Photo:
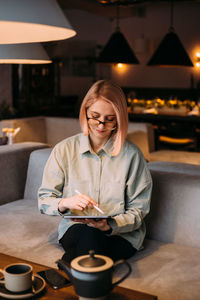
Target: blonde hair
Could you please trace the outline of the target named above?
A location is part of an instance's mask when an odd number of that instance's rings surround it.
[[[114,110],[116,114],[117,122],[117,128],[115,132],[113,148],[112,156],[116,156],[120,152],[122,148],[127,134],[128,126],[128,117],[126,97],[125,97],[124,93],[120,87],[112,82],[107,80],[100,80],[93,84],[85,96],[81,105],[79,117],[81,127],[84,135],[89,135],[89,130],[87,118],[86,111],[91,105],[100,99],[104,100],[108,102],[112,105]]]

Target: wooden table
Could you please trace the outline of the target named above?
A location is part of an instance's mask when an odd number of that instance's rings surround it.
[[[113,290],[107,297],[108,300],[156,300],[157,298],[156,296],[125,288],[117,286]],[[39,295],[34,297],[34,299],[49,300],[49,299],[64,300],[78,300],[78,296],[75,293],[73,286],[71,286],[59,289],[60,290],[55,290],[52,288],[47,284],[45,289]],[[41,271],[48,268],[48,267],[28,261],[11,256],[4,254],[0,253],[0,268],[4,268],[6,265],[17,262],[25,262],[31,264],[33,268],[33,272],[35,273],[39,271]],[[64,272],[60,271],[63,275],[67,277]],[[4,299],[1,296],[0,299]]]

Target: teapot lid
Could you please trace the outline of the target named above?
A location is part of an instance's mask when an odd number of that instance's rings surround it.
[[[89,253],[89,255],[86,255],[80,256],[72,260],[71,265],[72,268],[82,272],[98,272],[106,270],[112,267],[113,265],[113,261],[111,258],[101,255],[96,255],[94,251],[95,250],[90,250]]]
[[[101,266],[105,264],[105,260],[101,258],[95,256],[94,254],[95,254],[94,250],[90,250],[89,252],[89,256],[83,258],[79,260],[79,265],[83,266],[84,267],[96,267]]]

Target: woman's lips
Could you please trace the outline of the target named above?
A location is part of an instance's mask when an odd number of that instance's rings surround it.
[[[106,132],[103,130],[96,129],[97,132],[101,134]]]

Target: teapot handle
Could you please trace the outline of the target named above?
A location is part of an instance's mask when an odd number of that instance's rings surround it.
[[[123,260],[120,260],[116,262],[115,263],[113,267],[113,271],[114,271],[119,267],[124,264],[125,265],[127,266],[127,271],[124,275],[124,276],[117,281],[113,283],[112,284],[112,288],[113,288],[120,283],[129,276],[129,275],[132,271],[131,265],[125,260],[121,259]]]
[[[5,281],[4,277],[0,279],[0,283],[5,283]],[[4,276],[4,270],[0,269],[0,274],[1,272]]]

